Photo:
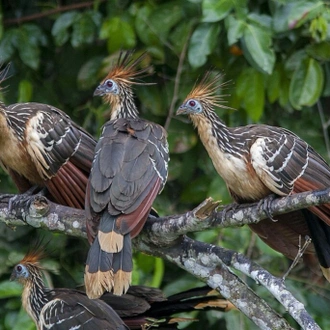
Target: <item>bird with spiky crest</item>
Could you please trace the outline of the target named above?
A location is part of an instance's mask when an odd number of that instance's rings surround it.
[[[328,188],[330,184],[330,167],[320,155],[310,146],[296,135],[285,128],[263,125],[250,125],[238,127],[227,127],[214,111],[215,106],[224,108],[222,98],[216,93],[221,86],[222,75],[208,72],[198,84],[191,91],[177,111],[177,115],[186,113],[197,128],[200,138],[208,153],[218,174],[224,179],[231,195],[237,203],[257,202],[266,197],[271,198],[271,195],[285,196],[296,193]],[[313,243],[306,248],[304,258],[308,264],[309,256],[317,255],[322,271],[326,279],[330,282],[330,204],[326,204],[277,216],[275,221],[270,218],[249,226],[261,239],[274,249],[292,259],[297,256],[301,241],[307,235],[312,238]]]
[[[96,142],[94,138],[82,128],[75,123],[62,111],[50,105],[32,102],[26,103],[18,103],[7,106],[0,100],[0,164],[11,177],[21,194],[15,198],[14,202],[24,201],[34,192],[43,190],[48,198],[60,204],[80,209],[84,208],[85,195],[89,174],[93,159]],[[0,72],[0,82],[5,81],[9,66]]]
[[[207,287],[196,288],[175,294],[166,298],[161,290],[144,286],[131,286],[126,294],[118,296],[106,292],[100,299],[89,299],[84,292],[75,289],[61,288],[50,289],[45,287],[42,274],[44,270],[40,264],[41,260],[46,257],[45,247],[41,242],[37,242],[14,268],[11,275],[11,280],[16,280],[23,285],[22,301],[23,307],[35,323],[38,330],[52,329],[56,330],[79,329],[92,330],[96,329],[111,330],[136,329],[177,329],[178,324],[183,321],[189,321],[189,319],[171,316],[181,312],[209,310],[229,311],[235,308],[230,302],[225,299],[217,292]]]
[[[79,329],[92,330],[97,329],[120,330],[129,329],[115,311],[106,303],[100,300],[91,300],[82,292],[76,290],[66,289],[49,289],[45,287],[42,274],[42,268],[40,264],[40,260],[45,257],[43,245],[40,244],[33,247],[17,265],[16,264],[9,279],[16,280],[23,285],[22,302],[23,307],[35,323],[38,330],[42,330],[51,329],[56,330]]]
[[[98,298],[106,291],[112,292],[119,295],[126,292],[131,282],[132,260],[131,238],[135,237],[141,230],[147,218],[154,200],[163,188],[167,178],[169,155],[166,130],[159,125],[140,118],[134,99],[132,85],[143,84],[140,80],[150,68],[137,69],[146,56],[146,52],[133,61],[131,52],[121,53],[117,63],[95,91],[94,95],[103,96],[104,100],[110,105],[111,113],[110,120],[104,126],[96,149],[88,187],[89,191],[86,195],[87,227],[89,239],[92,244],[88,254],[85,271],[85,283],[87,295],[91,298]]]

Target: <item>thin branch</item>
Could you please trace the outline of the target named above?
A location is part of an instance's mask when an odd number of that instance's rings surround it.
[[[72,4],[64,6],[60,6],[54,9],[29,15],[24,17],[8,19],[4,20],[4,25],[9,25],[20,24],[25,22],[32,21],[45,17],[62,12],[78,9],[89,7],[93,6],[95,3],[95,1],[91,1],[87,2]],[[107,1],[105,0],[98,0],[99,3]]]
[[[166,131],[168,130],[174,111],[176,103],[178,99],[178,97],[180,86],[180,82],[183,69],[184,62],[186,55],[189,40],[190,40],[191,31],[190,31],[185,42],[181,52],[180,54],[178,66],[176,72],[173,95],[168,113],[166,121],[164,127]]]

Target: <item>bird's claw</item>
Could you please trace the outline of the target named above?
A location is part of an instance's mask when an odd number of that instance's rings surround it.
[[[233,211],[237,210],[240,206],[240,204],[235,202],[234,202],[230,204],[225,206],[222,210],[222,214],[221,219],[223,222],[226,218],[227,214],[229,211]]]
[[[8,208],[9,212],[12,212],[17,209],[24,209],[28,208],[31,202],[31,198],[33,195],[37,195],[44,196],[44,190],[42,190],[37,193],[36,194],[37,189],[38,188],[34,186],[28,190],[24,193],[12,196],[12,194],[10,197],[8,203]]]
[[[271,206],[274,199],[276,199],[277,196],[274,194],[272,194],[268,196],[259,201],[258,206],[258,210],[262,210],[267,216],[271,221],[276,222],[277,220],[273,218],[273,215],[271,210]]]

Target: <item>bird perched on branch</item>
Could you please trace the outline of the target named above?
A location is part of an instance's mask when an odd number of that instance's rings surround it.
[[[86,196],[87,224],[89,239],[92,244],[88,254],[85,271],[85,283],[87,295],[91,298],[98,298],[106,291],[113,291],[117,296],[127,291],[131,280],[132,262],[131,240],[140,232],[149,214],[153,201],[163,188],[167,178],[169,155],[166,130],[159,125],[139,118],[138,111],[134,101],[132,85],[143,84],[137,80],[144,76],[149,68],[138,69],[138,66],[146,56],[145,53],[133,61],[131,52],[121,53],[118,61],[95,91],[94,95],[103,96],[104,101],[110,105],[111,111],[110,120],[104,126],[98,143],[95,150],[95,155],[89,181],[89,192]],[[98,225],[97,232],[94,231],[95,223]]]
[[[97,329],[120,330],[129,329],[114,310],[107,304],[100,300],[90,300],[83,292],[67,289],[58,289],[50,290],[45,287],[39,262],[44,256],[42,246],[29,252],[14,268],[11,275],[11,280],[16,280],[24,285],[22,296],[22,303],[24,308],[35,323],[38,330],[55,329],[53,330],[80,329],[93,330]]]
[[[38,330],[49,329],[59,330],[63,329],[109,329],[164,329],[176,329],[179,322],[192,320],[178,317],[172,317],[172,314],[196,310],[207,310],[212,309],[227,312],[235,307],[226,300],[218,293],[208,287],[196,288],[165,298],[161,290],[143,286],[132,286],[126,294],[119,296],[108,293],[104,294],[100,299],[89,299],[84,292],[73,289],[61,288],[49,289],[45,287],[42,274],[43,269],[40,264],[40,260],[45,257],[43,246],[39,245],[28,253],[14,268],[10,280],[16,280],[24,286],[22,297],[23,306],[36,325]]]
[[[46,187],[48,192],[47,197],[60,204],[77,208],[84,208],[86,187],[90,169],[92,164],[96,142],[92,136],[72,121],[64,112],[50,105],[37,103],[19,103],[7,106],[0,101],[0,162],[3,168],[9,173],[20,193],[25,193],[30,189],[36,187],[42,188]],[[8,70],[8,66],[0,74],[0,81],[3,81]]]
[[[280,196],[326,188],[330,187],[330,167],[320,155],[310,146],[296,135],[285,128],[262,125],[250,125],[239,127],[227,127],[214,111],[214,107],[226,107],[221,104],[222,99],[217,93],[222,78],[220,74],[213,76],[209,72],[204,77],[193,89],[179,108],[176,114],[187,114],[197,128],[200,137],[218,173],[225,181],[229,191],[234,200],[239,203],[256,202],[273,194]],[[277,216],[275,221],[268,219],[249,226],[269,245],[293,260],[297,255],[300,237],[311,236],[313,243],[306,250],[306,255],[316,253],[323,273],[326,279],[330,282],[330,204],[311,207],[307,209]]]

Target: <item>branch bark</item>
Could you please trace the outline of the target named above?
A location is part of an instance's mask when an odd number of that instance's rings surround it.
[[[236,275],[230,269],[236,269],[253,279],[265,287],[284,307],[303,329],[316,330],[320,329],[301,303],[287,290],[282,280],[273,276],[261,267],[243,255],[227,249],[193,240],[185,236],[186,233],[199,231],[210,228],[234,226],[258,222],[268,217],[258,204],[245,205],[235,209],[218,210],[220,202],[214,202],[210,197],[193,210],[181,215],[174,215],[161,218],[150,217],[140,235],[133,241],[135,248],[143,252],[164,258],[184,269],[216,289],[262,329],[291,329],[290,325],[280,316],[262,299],[258,296]],[[84,211],[61,206],[53,203],[41,196],[32,196],[30,202],[15,208],[14,213],[8,210],[9,195],[4,198],[0,198],[0,221],[12,227],[28,224],[37,228],[59,231],[69,235],[80,237],[86,237]],[[273,216],[311,206],[330,202],[330,189],[304,193],[276,199],[271,204],[269,208]]]

